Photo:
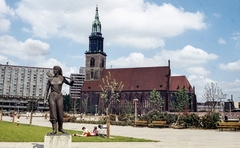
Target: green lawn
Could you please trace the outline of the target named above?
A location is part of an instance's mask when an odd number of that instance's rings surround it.
[[[48,133],[52,131],[52,129],[48,127],[34,126],[30,126],[26,124],[22,124],[19,126],[16,125],[16,123],[13,123],[4,121],[0,121],[0,142],[44,142],[44,136]],[[152,140],[150,140],[135,138],[130,137],[114,136],[111,135],[110,138],[103,138],[98,136],[84,137],[72,137],[72,142],[156,142],[158,141]],[[79,131],[65,130],[70,134],[77,133],[75,132],[82,133]]]

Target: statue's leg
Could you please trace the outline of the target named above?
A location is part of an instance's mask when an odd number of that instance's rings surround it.
[[[52,126],[53,132],[52,130],[51,134],[56,134],[57,132],[57,123],[55,122],[56,123],[52,122]]]
[[[56,109],[57,111],[56,98],[55,93],[51,93],[49,97],[49,102],[50,118],[50,122],[52,123],[52,127],[53,131],[52,130],[51,134],[56,134],[57,132],[57,122],[56,124],[57,120],[57,113]]]
[[[57,109],[58,124],[58,131],[63,133],[67,133],[63,130],[63,113],[64,115],[63,108],[63,98],[62,94],[59,94],[59,96],[57,100],[57,105],[58,111]]]

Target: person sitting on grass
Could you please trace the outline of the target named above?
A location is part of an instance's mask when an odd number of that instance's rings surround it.
[[[85,127],[82,127],[83,133],[81,134],[75,133],[77,134],[72,134],[72,136],[84,137],[91,136],[91,134],[89,130]]]
[[[84,127],[82,127],[83,133],[81,134],[75,133],[77,134],[72,134],[72,136],[84,137],[93,136],[98,136],[98,134],[97,127],[95,126],[92,133],[86,128]]]
[[[96,125],[93,130],[92,135],[97,136],[98,136],[98,132],[97,127]]]

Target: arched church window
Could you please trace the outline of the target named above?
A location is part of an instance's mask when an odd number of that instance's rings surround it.
[[[93,58],[91,58],[90,63],[90,67],[94,67],[95,65],[95,59]]]
[[[138,93],[136,93],[135,96],[136,99],[138,99]]]
[[[129,100],[129,96],[126,92],[125,95],[126,96],[124,96],[126,100],[130,101]]]

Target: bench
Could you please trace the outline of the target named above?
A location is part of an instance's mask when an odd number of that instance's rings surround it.
[[[152,123],[148,125],[151,127],[167,127],[167,125],[166,121],[152,121]]]
[[[217,128],[222,131],[224,130],[222,129],[232,129],[236,131],[240,129],[240,122],[218,122],[218,124]]]
[[[136,120],[138,121],[135,121],[135,126],[148,126],[148,125],[147,121],[140,120]]]

